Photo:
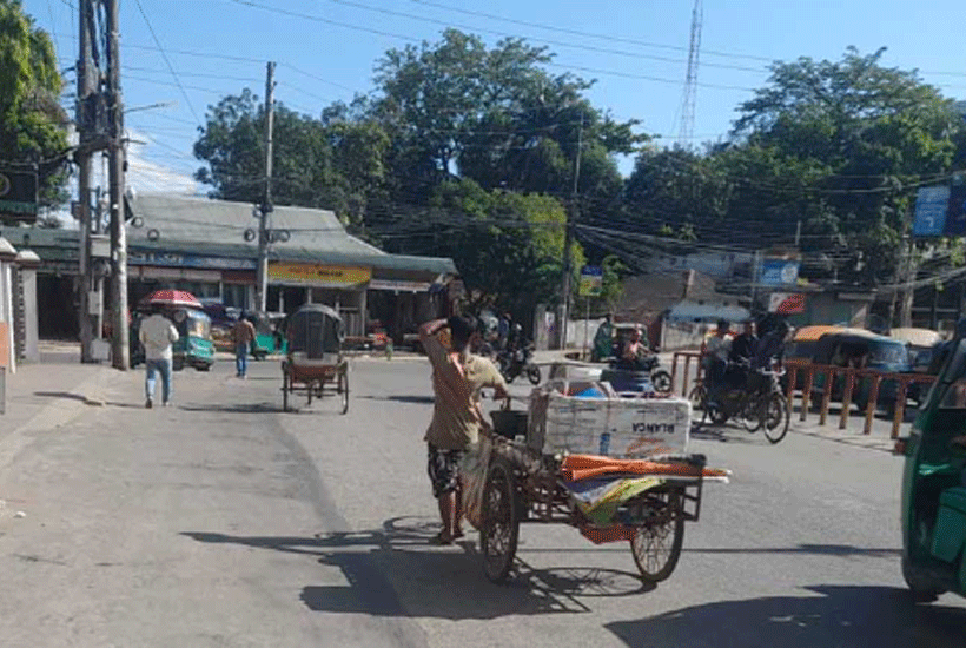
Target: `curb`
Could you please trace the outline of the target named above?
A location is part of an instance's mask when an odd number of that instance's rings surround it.
[[[886,452],[891,454],[894,446],[894,439],[860,435],[839,435],[825,434],[812,430],[792,428],[790,431],[801,435],[830,441],[857,448],[861,448],[881,451]]]
[[[59,399],[41,408],[41,410],[27,421],[0,438],[0,470],[4,470],[32,440],[30,434],[53,430],[65,426],[81,415],[90,406],[101,407],[105,405],[105,392],[109,385],[110,380],[115,374],[124,375],[109,368],[99,368],[94,375],[87,378],[67,392],[67,397]]]

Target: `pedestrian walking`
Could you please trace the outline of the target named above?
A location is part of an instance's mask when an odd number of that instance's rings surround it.
[[[505,397],[507,393],[504,380],[497,368],[487,359],[470,354],[468,348],[475,329],[473,322],[460,316],[428,322],[420,327],[420,337],[433,368],[433,384],[436,397],[433,417],[425,436],[428,447],[428,470],[434,494],[438,502],[443,528],[434,540],[439,544],[449,544],[462,535],[462,491],[459,472],[459,464],[465,451],[479,440],[483,419],[480,391],[485,387],[495,388],[498,397]],[[441,331],[448,331],[450,339],[449,348],[445,347],[436,334]]]
[[[236,367],[237,377],[242,378],[246,378],[247,368],[247,359],[250,347],[255,337],[255,331],[253,326],[243,313],[233,327],[232,331],[232,335],[236,356]]]
[[[150,316],[141,321],[139,329],[139,338],[144,348],[146,373],[145,377],[146,409],[152,409],[157,375],[160,372],[162,383],[163,406],[167,406],[170,402],[172,393],[172,363],[173,355],[172,346],[179,338],[178,331],[169,319],[162,314],[160,307],[155,306]]]

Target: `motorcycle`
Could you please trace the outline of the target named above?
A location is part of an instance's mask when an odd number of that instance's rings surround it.
[[[533,345],[525,345],[517,349],[508,349],[499,353],[497,357],[500,373],[508,384],[512,383],[515,378],[522,375],[526,375],[531,384],[536,385],[542,381],[542,373],[540,367],[531,361]]]
[[[730,420],[739,421],[749,433],[763,429],[769,442],[778,443],[786,436],[790,422],[790,408],[780,385],[780,379],[784,372],[773,370],[752,370],[746,364],[729,366],[719,384],[710,389],[700,382],[692,392],[690,399],[695,409],[703,411],[702,423],[709,419],[714,425],[723,425]]]

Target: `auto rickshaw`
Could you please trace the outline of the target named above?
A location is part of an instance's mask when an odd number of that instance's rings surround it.
[[[926,402],[908,437],[900,438],[895,445],[896,454],[906,456],[901,496],[901,525],[903,546],[901,562],[902,573],[916,600],[926,602],[934,600],[941,594],[951,592],[966,596],[966,561],[963,556],[966,545],[966,327],[962,323],[942,365],[937,381],[926,398]]]
[[[824,333],[816,344],[813,357],[814,364],[836,366],[844,368],[850,365],[858,369],[875,369],[885,372],[898,373],[911,371],[911,367],[907,342],[877,335],[864,329],[841,329]],[[881,405],[889,414],[893,411],[898,386],[895,380],[882,380],[879,389],[877,406]],[[853,401],[861,411],[865,409],[871,396],[871,379],[865,378],[857,381]],[[845,376],[838,376],[831,387],[831,400],[840,403],[845,385]],[[824,391],[826,374],[819,371],[813,382],[813,394],[820,394]]]
[[[287,346],[282,327],[287,314],[280,312],[257,312],[247,317],[254,327],[256,336],[251,345],[251,355],[256,360],[262,360],[270,355],[286,353]]]
[[[211,335],[211,319],[201,310],[171,306],[160,311],[163,315],[172,321],[178,332],[179,338],[172,346],[172,370],[181,371],[188,365],[200,371],[209,371],[214,361],[214,346]],[[132,321],[130,334],[131,352],[130,350],[132,368],[144,363],[144,350],[139,340],[140,321],[150,314],[140,307]]]

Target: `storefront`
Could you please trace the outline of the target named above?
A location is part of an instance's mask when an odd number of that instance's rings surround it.
[[[299,262],[274,261],[269,263],[268,272],[269,289],[268,306],[280,312],[290,312],[304,303],[324,304],[336,310],[342,315],[347,337],[364,337],[366,333],[364,317],[367,309],[366,291],[372,275],[371,267],[305,263]]]
[[[254,301],[255,271],[254,259],[225,257],[174,252],[159,252],[134,249],[129,253],[128,270],[129,302],[135,304],[142,298],[155,290],[166,289],[186,290],[200,299],[218,299],[227,306],[248,310]]]

